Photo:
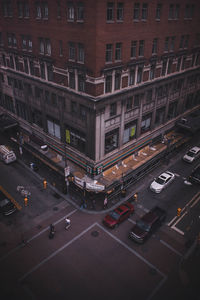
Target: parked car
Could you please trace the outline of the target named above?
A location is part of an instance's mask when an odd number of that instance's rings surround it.
[[[103,220],[104,225],[105,225],[110,228],[114,228],[120,224],[122,222],[128,218],[134,211],[134,207],[131,203],[127,202],[125,202],[118,207],[112,211],[107,215],[105,217]]]
[[[138,243],[143,243],[146,239],[150,237],[151,234],[155,232],[157,228],[161,226],[164,221],[166,217],[166,211],[161,208],[157,206],[153,208],[150,211],[144,215],[138,220],[137,219],[136,223],[131,230],[128,237]]]
[[[151,190],[156,193],[159,193],[171,183],[175,178],[175,174],[173,174],[173,173],[169,171],[166,171],[160,175],[156,178],[154,180],[151,184],[150,187]]]
[[[15,212],[16,211],[16,207],[11,201],[11,200],[6,197],[3,192],[0,191],[0,211],[3,215],[7,216]]]
[[[189,182],[191,183],[195,183],[200,184],[200,163],[192,172],[188,179]]]
[[[195,146],[196,147],[191,148],[183,157],[183,160],[189,163],[191,163],[195,160],[200,157],[200,147]]]

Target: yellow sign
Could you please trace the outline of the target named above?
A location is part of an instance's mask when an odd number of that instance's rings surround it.
[[[68,130],[66,130],[66,141],[69,145],[70,143],[70,131]]]
[[[135,134],[135,127],[132,127],[131,130],[130,135],[132,138]]]

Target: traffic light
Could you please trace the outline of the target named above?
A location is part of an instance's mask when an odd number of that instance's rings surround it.
[[[183,209],[179,208],[177,210],[177,215],[179,218],[181,214],[181,210]]]
[[[28,199],[26,195],[24,198],[24,205],[27,206],[28,204]]]
[[[47,181],[45,180],[44,179],[43,184],[44,189],[48,188],[47,187]]]

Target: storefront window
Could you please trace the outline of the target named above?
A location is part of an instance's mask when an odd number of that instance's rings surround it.
[[[132,122],[125,125],[125,126],[123,138],[123,144],[127,143],[128,142],[136,137],[136,122]]]
[[[143,133],[149,130],[150,130],[151,122],[151,115],[146,115],[148,116],[144,116],[142,120],[141,127],[141,133]]]
[[[118,147],[118,138],[119,132],[118,134],[118,129],[116,130],[114,130],[106,134],[105,139],[105,153],[109,153],[110,152]]]

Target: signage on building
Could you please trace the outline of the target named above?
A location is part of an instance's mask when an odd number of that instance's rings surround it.
[[[66,130],[66,141],[69,145],[70,143],[70,132],[67,128]]]
[[[70,174],[70,167],[68,166],[64,168],[65,174],[65,178],[69,176]]]

